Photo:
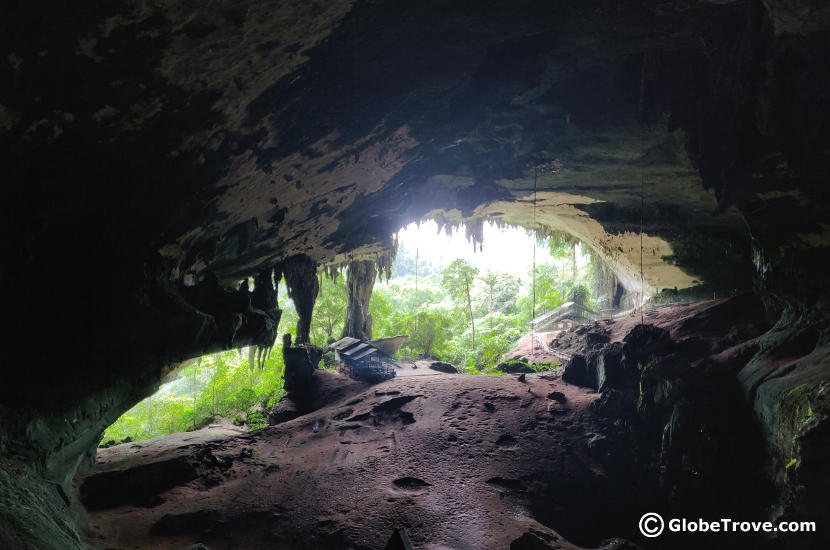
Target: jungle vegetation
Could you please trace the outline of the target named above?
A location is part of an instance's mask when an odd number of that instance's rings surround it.
[[[504,354],[528,331],[530,319],[578,295],[591,308],[608,298],[601,295],[602,269],[587,249],[563,235],[537,240],[540,254],[548,254],[548,259],[536,265],[535,280],[531,271],[524,278],[490,268],[481,270],[463,258],[457,258],[442,266],[429,259],[429,251],[413,251],[400,246],[390,280],[376,281],[370,305],[374,337],[409,334],[398,355],[407,358],[430,357],[452,363],[467,374],[492,373]],[[261,368],[249,349],[229,350],[193,360],[179,369],[175,380],[163,385],[156,394],[140,402],[106,430],[102,442],[117,442],[126,439],[139,440],[170,433],[196,429],[223,418],[256,429],[267,425],[263,412],[283,397],[282,337],[278,339]],[[312,320],[311,343],[324,348],[340,337],[343,328],[347,299],[344,277],[331,278],[320,271],[321,285]],[[283,311],[279,334],[289,332],[296,337],[297,314],[282,282],[279,289],[280,307]]]

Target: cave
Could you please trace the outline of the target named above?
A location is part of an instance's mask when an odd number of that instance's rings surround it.
[[[0,10],[0,171],[2,178],[0,293],[6,314],[0,394],[0,547],[17,549],[148,548],[413,548],[818,548],[828,544],[830,413],[828,167],[830,163],[830,5],[817,0],[549,1],[384,0],[81,2],[11,1]],[[299,315],[295,341],[283,349],[299,365],[292,378],[300,388],[320,356],[307,337],[322,270],[352,266],[348,334],[371,336],[364,295],[368,281],[390,266],[396,231],[423,218],[465,228],[478,243],[484,221],[573,236],[603,260],[619,299],[638,309],[634,316],[573,331],[556,342],[570,357],[560,373],[399,378],[374,386],[345,385],[293,420],[250,434],[164,452],[126,474],[102,466],[97,446],[105,429],[194,358],[249,345],[266,354],[285,331],[276,285],[283,279]],[[812,532],[673,532],[668,518],[814,524]],[[666,517],[665,534],[650,538],[637,525],[649,511]],[[685,298],[683,306],[647,310],[646,302],[666,291]],[[326,441],[323,459],[301,445]],[[209,508],[195,504],[225,488]]]

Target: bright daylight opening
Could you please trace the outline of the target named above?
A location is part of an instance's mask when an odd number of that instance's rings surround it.
[[[564,359],[550,344],[562,332],[625,307],[627,294],[611,272],[584,246],[563,233],[543,237],[521,228],[484,222],[481,247],[468,240],[464,226],[443,228],[430,220],[408,225],[398,233],[398,251],[388,279],[381,273],[374,282],[368,309],[371,337],[376,339],[401,335],[408,336],[388,358],[399,375],[413,374],[419,365],[439,362],[451,365],[460,373],[489,375],[557,368]],[[247,348],[220,352],[185,362],[156,393],[140,402],[108,428],[101,442],[105,446],[209,427],[217,434],[258,429],[269,425],[269,413],[285,395],[282,338],[269,350]],[[325,350],[319,368],[343,367],[330,345],[343,336],[348,300],[348,267],[341,273],[320,268],[318,275],[320,286],[311,323],[310,343]],[[298,316],[283,280],[277,288],[282,312],[279,331],[296,337]]]

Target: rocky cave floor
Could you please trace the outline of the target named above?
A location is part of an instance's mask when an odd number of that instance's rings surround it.
[[[87,546],[93,549],[132,549],[185,550],[200,542],[211,550],[270,549],[382,549],[397,528],[405,528],[415,548],[424,550],[483,549],[730,547],[757,548],[760,542],[743,533],[740,537],[665,534],[659,539],[644,539],[636,529],[641,514],[650,511],[706,518],[762,519],[772,498],[762,480],[760,442],[734,382],[734,363],[751,340],[766,329],[756,304],[746,297],[661,308],[644,319],[656,327],[644,331],[637,316],[607,321],[564,334],[554,343],[584,359],[554,371],[516,376],[474,376],[438,373],[403,376],[372,386],[349,382],[320,409],[287,422],[245,434],[215,428],[100,449],[96,466],[76,480],[88,511]],[[331,386],[349,381],[335,372],[317,371],[318,384]]]

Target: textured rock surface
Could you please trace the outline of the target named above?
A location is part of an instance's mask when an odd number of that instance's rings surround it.
[[[367,341],[372,339],[372,322],[369,310],[372,292],[378,274],[374,262],[369,260],[349,262],[348,266],[346,282],[348,293],[346,315],[342,337],[347,336]]]
[[[98,548],[123,547],[174,550],[200,541],[212,549],[250,548],[337,550],[383,548],[396,528],[405,527],[416,548],[474,548],[483,550],[513,548],[635,548],[634,544],[603,542],[613,536],[647,544],[637,533],[636,523],[644,508],[671,509],[658,483],[659,471],[652,462],[631,462],[637,444],[650,445],[659,455],[660,433],[621,428],[590,411],[597,396],[548,374],[527,374],[525,384],[505,376],[472,376],[456,375],[404,376],[349,395],[316,412],[281,425],[198,446],[216,459],[216,468],[205,477],[160,493],[154,507],[123,505],[90,513],[90,539]],[[734,498],[711,503],[711,514],[752,514],[756,507],[756,494],[747,489],[746,463],[733,462],[700,474],[704,479],[714,475]],[[666,535],[655,548],[699,548],[702,541],[759,542],[751,537],[716,539]],[[134,452],[129,471],[183,451],[175,446],[150,453]],[[122,468],[115,460],[91,471]],[[556,391],[566,406],[544,397]],[[710,498],[705,489],[698,498]]]

